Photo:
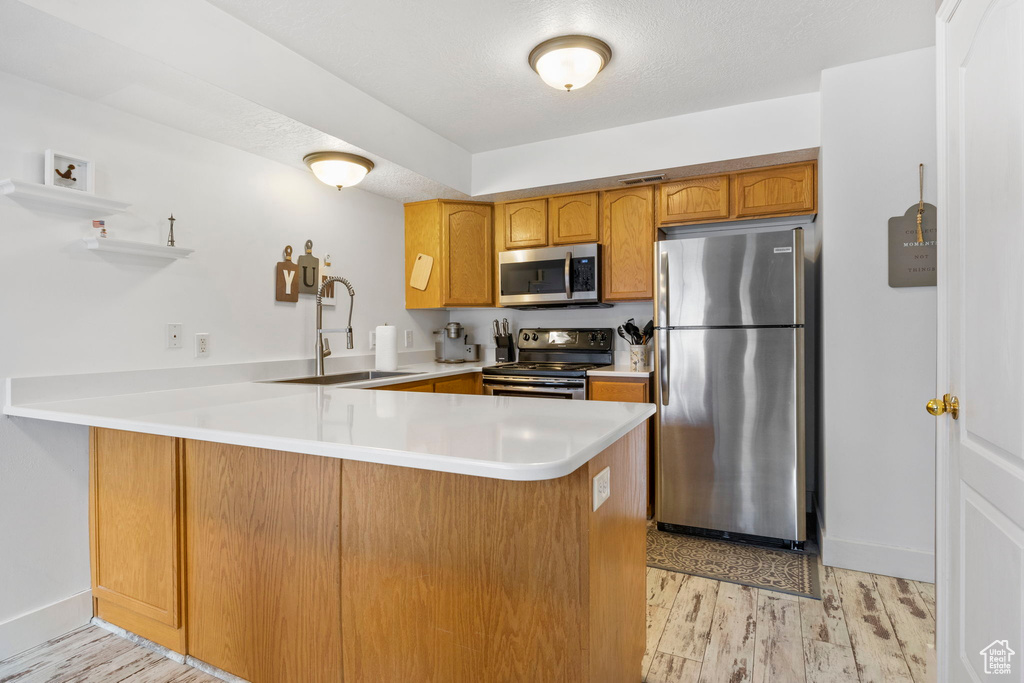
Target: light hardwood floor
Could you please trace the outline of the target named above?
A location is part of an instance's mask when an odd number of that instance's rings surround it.
[[[840,569],[821,567],[823,600],[819,601],[650,568],[647,575],[647,646],[643,662],[644,680],[650,683],[769,683],[880,683],[887,682],[928,683],[935,680],[935,585]]]
[[[822,569],[823,600],[819,601],[654,569],[647,571],[647,648],[643,661],[643,674],[647,683],[745,683],[799,683],[894,682],[927,683],[935,679],[934,636],[935,595],[934,585],[827,567]],[[118,683],[217,683],[218,679],[173,662],[97,627],[87,626],[0,663],[0,683],[37,683],[63,681]]]
[[[0,683],[78,683],[82,682],[125,683],[222,683],[218,679],[185,665],[173,661],[96,626],[85,626],[6,660],[0,662]]]

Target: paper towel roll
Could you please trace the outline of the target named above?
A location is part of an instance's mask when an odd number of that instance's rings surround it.
[[[398,362],[397,339],[397,330],[396,326],[384,325],[376,327],[376,349],[375,366],[377,370],[386,371],[393,371],[397,369]]]

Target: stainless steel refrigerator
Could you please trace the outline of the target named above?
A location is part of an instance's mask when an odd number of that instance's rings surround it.
[[[684,231],[656,244],[657,271],[655,357],[659,409],[658,413],[655,517],[662,528],[681,527],[803,542],[806,538],[806,462],[808,398],[804,230],[790,221],[785,225]]]

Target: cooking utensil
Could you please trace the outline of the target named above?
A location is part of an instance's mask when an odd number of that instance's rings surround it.
[[[652,339],[653,335],[653,327],[654,329],[653,318],[645,326],[643,330],[643,335],[642,344],[647,344]]]
[[[498,319],[494,319],[492,322],[492,332],[496,342],[501,335],[501,331]]]
[[[633,318],[631,318],[622,326],[631,339],[631,344],[638,345],[642,344],[641,340],[642,336],[640,330],[635,324]]]
[[[618,333],[620,337],[627,341],[627,343],[632,343],[630,339],[624,331],[624,327],[620,325],[617,329],[617,333]]]
[[[509,322],[507,318],[503,318],[502,323],[502,331],[504,336],[510,336],[510,326]]]

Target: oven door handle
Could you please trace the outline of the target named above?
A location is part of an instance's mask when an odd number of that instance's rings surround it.
[[[519,387],[507,385],[495,385],[484,385],[488,388],[502,392],[517,393],[541,393],[560,394],[573,393],[584,390],[582,386],[578,387],[564,387],[562,388],[536,385]]]
[[[566,298],[571,300],[573,298],[573,294],[571,284],[571,263],[573,254],[570,250],[566,252],[564,271],[564,278],[565,294]]]
[[[561,380],[557,379],[547,380],[542,380],[534,378],[506,377],[497,378],[485,377],[483,381],[484,385],[494,387],[510,387],[518,384],[523,385],[576,389],[581,389],[585,388],[585,380]]]

